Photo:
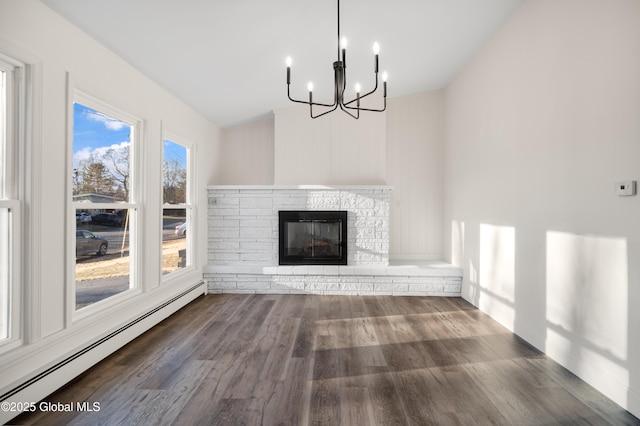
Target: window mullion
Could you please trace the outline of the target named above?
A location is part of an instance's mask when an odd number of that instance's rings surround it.
[[[105,210],[121,210],[130,209],[134,210],[139,207],[139,203],[95,203],[77,202],[73,202],[72,205],[74,209],[81,210],[96,210],[100,209]]]

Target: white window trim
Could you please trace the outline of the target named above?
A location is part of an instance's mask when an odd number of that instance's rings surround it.
[[[21,254],[23,249],[21,242],[22,230],[22,202],[19,200],[0,200],[0,208],[9,210],[9,251],[8,255],[9,275],[8,279],[9,283],[9,295],[8,299],[9,307],[9,317],[8,338],[0,340],[0,353],[15,348],[23,343],[22,328],[22,298],[23,290],[21,285],[22,281],[22,258]]]
[[[4,135],[0,135],[0,148],[3,152],[0,161],[1,172],[4,176],[4,187],[0,197],[0,208],[9,210],[9,247],[8,259],[9,275],[8,279],[9,285],[9,317],[8,338],[0,340],[0,354],[21,345],[24,341],[23,325],[24,321],[23,290],[23,249],[24,231],[23,224],[24,172],[26,165],[25,156],[27,140],[25,136],[27,111],[26,80],[26,71],[27,65],[10,57],[0,54],[0,67],[6,74],[6,131]]]
[[[117,107],[111,102],[90,94],[99,91],[80,82],[68,74],[67,130],[67,157],[68,161],[67,174],[67,195],[66,253],[67,262],[66,267],[66,326],[89,317],[119,304],[143,292],[142,279],[142,272],[143,264],[141,255],[142,227],[138,221],[142,217],[143,195],[140,177],[144,176],[143,170],[142,151],[145,124],[144,120]],[[87,204],[73,201],[72,163],[73,149],[74,117],[74,103],[79,103],[87,107],[94,109],[133,126],[134,132],[131,136],[130,165],[130,199],[125,203],[92,203],[92,207],[108,209],[129,209],[131,213],[129,220],[130,284],[129,289],[80,309],[76,311],[75,250],[75,210],[87,208]]]
[[[196,145],[190,141],[171,132],[163,130],[161,143],[163,147],[162,152],[162,161],[164,161],[164,141],[167,140],[185,147],[187,151],[187,177],[186,200],[186,204],[165,204],[163,199],[164,187],[162,174],[160,181],[161,204],[160,208],[161,224],[163,209],[181,208],[185,208],[187,221],[190,227],[187,236],[187,263],[185,267],[167,274],[162,274],[162,228],[160,231],[160,245],[159,249],[160,269],[161,283],[165,284],[180,278],[180,277],[197,269],[195,252],[196,242],[198,233],[196,227],[196,195],[195,188],[197,188],[195,167],[196,149]]]

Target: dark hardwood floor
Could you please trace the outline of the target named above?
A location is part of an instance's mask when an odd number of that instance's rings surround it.
[[[51,403],[99,402],[99,412],[38,412],[18,417],[11,423],[56,425],[79,424],[96,425],[161,424],[192,425],[408,425],[471,424],[519,425],[536,424],[639,425],[639,420],[463,300],[454,298],[271,295],[208,295],[198,299],[47,398]]]

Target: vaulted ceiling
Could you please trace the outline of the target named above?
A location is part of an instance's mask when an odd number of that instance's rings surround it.
[[[332,98],[333,64],[337,56],[337,0],[331,0],[82,0],[41,0],[47,5],[220,126],[227,127],[265,116],[273,110],[291,105],[286,96],[286,55],[292,56],[292,95],[305,99],[307,82],[314,81],[314,99]],[[380,43],[380,69],[389,72],[389,96],[393,97],[444,88],[477,51],[525,0],[341,0],[341,34],[348,38],[347,58],[349,91],[357,80],[366,89],[373,85],[373,58],[370,48],[375,40]]]

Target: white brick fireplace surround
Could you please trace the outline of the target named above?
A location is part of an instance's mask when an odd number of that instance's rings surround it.
[[[388,186],[249,186],[215,185],[208,187],[208,265],[204,270],[209,292],[218,293],[338,294],[347,295],[401,295],[460,296],[462,271],[444,262],[389,261],[390,219],[390,196],[392,188]],[[348,212],[347,265],[278,265],[278,212],[282,210],[344,210]]]

